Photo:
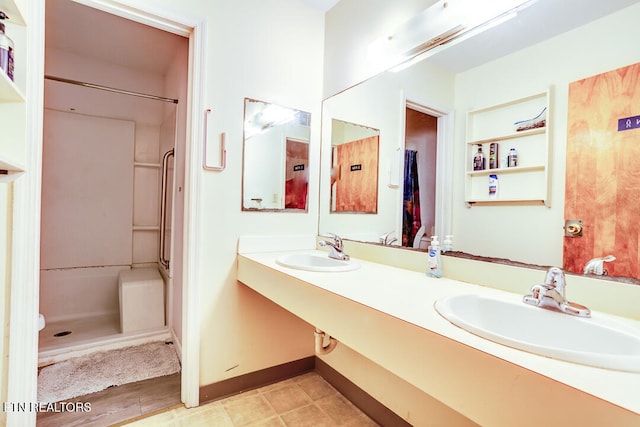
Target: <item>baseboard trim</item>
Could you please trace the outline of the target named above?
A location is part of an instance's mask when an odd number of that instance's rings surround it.
[[[377,423],[382,426],[411,427],[411,424],[392,411],[356,385],[325,362],[315,356],[305,358],[268,368],[200,387],[199,392],[199,397],[201,405],[209,402],[268,385],[312,371],[316,372],[351,402]]]
[[[411,424],[392,411],[359,387],[322,360],[316,357],[315,364],[315,371],[351,402],[374,421],[382,426],[407,427],[411,427]]]
[[[199,394],[200,404],[202,404],[274,383],[306,373],[314,370],[315,364],[315,356],[309,356],[309,357],[297,360],[243,375],[200,387]]]

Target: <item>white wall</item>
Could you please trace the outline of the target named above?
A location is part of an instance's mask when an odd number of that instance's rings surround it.
[[[396,73],[383,73],[347,91],[326,99],[323,103],[323,125],[322,134],[327,138],[321,148],[324,165],[322,172],[326,173],[330,169],[328,165],[331,158],[330,142],[326,136],[330,136],[332,131],[332,118],[379,129],[378,213],[374,215],[351,214],[347,213],[331,214],[329,210],[330,190],[328,176],[321,176],[319,232],[323,235],[330,232],[350,238],[371,240],[375,236],[380,236],[395,229],[397,238],[401,237],[402,216],[402,181],[404,154],[396,151],[404,147],[405,101],[409,100],[422,105],[445,111],[453,109],[454,87],[454,76],[448,71],[432,66],[427,62],[421,62],[412,68]]]
[[[318,189],[317,181],[310,183],[309,213],[266,213],[241,212],[242,141],[244,98],[248,97],[311,112],[310,175],[317,174],[318,166],[324,17],[322,13],[297,0],[266,2],[258,0],[224,1],[184,0],[178,5],[172,0],[146,0],[135,2],[153,9],[176,10],[176,14],[189,16],[205,21],[206,28],[204,76],[206,80],[204,98],[205,108],[213,108],[209,123],[210,150],[216,150],[219,133],[226,133],[227,153],[227,169],[223,172],[201,171],[200,193],[193,196],[198,199],[200,223],[194,224],[200,237],[199,252],[194,254],[201,268],[196,274],[200,305],[200,381],[203,385],[304,357],[313,354],[313,328],[236,282],[235,261],[238,236],[242,234],[259,234],[308,233],[317,228],[317,211]]]
[[[284,189],[285,173],[284,164],[286,153],[285,140],[286,136],[281,128],[272,128],[263,133],[257,134],[245,141],[243,180],[243,207],[251,208],[284,209]],[[251,199],[262,199],[260,202]]]
[[[435,3],[437,0],[407,0],[399,1],[377,0],[342,0],[326,13],[326,21],[323,96],[328,97],[356,84],[388,68],[388,64],[372,62],[367,56],[368,45],[382,36],[391,34],[397,27],[399,23],[403,23]]]
[[[640,5],[636,5],[521,51],[456,75],[456,106],[457,110],[453,223],[456,249],[486,256],[506,258],[544,265],[562,265],[563,230],[564,220],[566,125],[568,98],[568,85],[574,81],[640,61],[640,50],[631,48],[628,41],[640,38],[640,28],[636,25],[640,13]],[[507,101],[543,91],[550,86],[552,90],[550,125],[551,129],[551,182],[550,209],[543,206],[475,206],[469,209],[464,206],[464,119],[466,111]]]

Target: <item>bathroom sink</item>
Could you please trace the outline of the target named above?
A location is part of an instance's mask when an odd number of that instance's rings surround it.
[[[280,257],[276,259],[276,263],[282,266],[302,270],[324,272],[341,272],[354,270],[359,268],[360,264],[356,261],[352,260],[347,261],[334,259],[324,255],[325,256],[310,254],[288,254]]]
[[[498,298],[469,294],[450,297],[439,300],[435,303],[435,310],[446,319],[457,326],[481,337],[510,347],[557,359],[596,367],[640,373],[640,328],[602,315],[595,315],[590,318],[581,318],[524,304],[519,296]]]

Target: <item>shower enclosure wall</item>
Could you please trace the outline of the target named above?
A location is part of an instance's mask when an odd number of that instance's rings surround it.
[[[74,350],[85,352],[108,346],[115,347],[161,336],[170,337],[172,328],[164,327],[137,333],[121,334],[119,321],[118,274],[121,270],[140,267],[159,268],[165,282],[165,318],[170,326],[176,310],[171,303],[176,294],[171,277],[172,227],[173,198],[178,189],[174,187],[174,149],[179,153],[181,147],[176,147],[177,123],[181,113],[176,104],[100,90],[48,79],[45,83],[44,141],[43,156],[41,242],[40,310],[48,325],[40,332],[39,347],[41,363],[60,360]],[[108,81],[111,87],[135,88],[137,92],[160,94],[179,91],[167,80],[167,76],[103,63],[64,52],[48,52],[46,75],[58,76],[78,75],[77,70],[93,70],[82,81]]]

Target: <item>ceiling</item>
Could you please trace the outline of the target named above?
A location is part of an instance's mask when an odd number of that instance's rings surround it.
[[[188,41],[183,37],[135,22],[68,0],[46,0],[46,47],[59,49],[116,64],[162,74],[166,70],[177,47]],[[639,0],[538,0],[533,6],[520,12],[518,17],[462,43],[443,50],[430,60],[456,73],[541,41],[636,3]],[[325,12],[340,0],[299,0],[309,5]]]
[[[455,73],[458,73],[522,49],[576,28],[637,3],[638,0],[538,0],[529,7],[520,11],[516,17],[460,43],[442,50],[428,60],[447,69]]]
[[[172,60],[172,54],[183,44],[188,42],[186,38],[120,17],[68,0],[47,0],[45,18],[45,49],[54,48],[103,61],[155,73],[164,74]]]

